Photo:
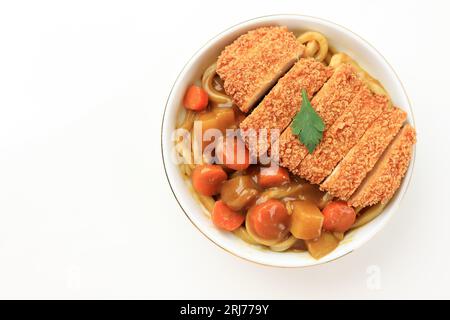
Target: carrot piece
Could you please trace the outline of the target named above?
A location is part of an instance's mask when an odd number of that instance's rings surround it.
[[[345,233],[354,223],[356,218],[356,214],[355,210],[344,201],[333,201],[328,204],[323,210],[324,220],[323,224],[323,228],[328,231],[335,232],[340,232]]]
[[[208,95],[206,91],[200,87],[198,86],[192,85],[187,90],[183,100],[185,108],[194,111],[201,111],[205,109],[207,107],[208,103]]]
[[[259,237],[265,240],[282,240],[289,232],[291,219],[286,208],[282,202],[274,199],[271,199],[263,203],[253,206],[248,213],[249,218],[248,223],[249,223],[248,227]]]
[[[280,186],[289,182],[290,180],[288,171],[284,168],[276,166],[272,166],[268,167],[261,167],[257,177],[258,184],[264,188],[268,188]]]
[[[220,193],[221,184],[227,179],[227,175],[221,167],[217,165],[199,165],[193,170],[192,175],[192,183],[195,190],[201,194],[207,196],[211,196]]]
[[[223,138],[219,139],[215,148],[216,155],[218,162],[223,164],[227,168],[238,171],[246,170],[250,165],[250,159],[249,152],[247,148],[243,142],[236,137],[231,138]]]
[[[221,200],[215,202],[215,205],[213,209],[212,216],[212,220],[215,226],[221,229],[228,231],[233,231],[239,228],[243,223],[245,219],[245,215],[242,214],[231,209]]]

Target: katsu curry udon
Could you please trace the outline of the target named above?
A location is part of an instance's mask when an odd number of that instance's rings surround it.
[[[225,232],[232,232],[246,242],[274,251],[308,251],[312,257],[319,259],[334,250],[350,231],[372,221],[380,214],[398,189],[409,166],[416,137],[415,130],[407,121],[407,112],[394,105],[384,87],[347,54],[333,50],[324,35],[310,30],[298,35],[282,26],[259,27],[241,35],[222,50],[216,61],[203,71],[202,77],[187,88],[179,115],[179,122],[175,142],[176,156],[181,160],[180,170],[191,187],[193,196],[202,204],[214,225]]]

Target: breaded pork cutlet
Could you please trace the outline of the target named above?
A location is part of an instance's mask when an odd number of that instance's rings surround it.
[[[223,50],[218,59],[216,72],[224,82],[224,90],[232,99],[235,104],[245,113],[249,111],[257,101],[259,101],[276,82],[284,74],[290,69],[303,53],[304,46],[297,41],[295,35],[285,27],[274,26],[272,27],[264,27],[253,30],[241,36]]]
[[[317,61],[311,58],[301,59],[280,79],[275,87],[270,92],[245,120],[240,125],[241,133],[252,155],[261,155],[266,153],[270,147],[270,134],[272,130],[278,130],[278,136],[288,126],[294,116],[300,110],[302,99],[302,89],[305,89],[309,97],[312,97],[323,85],[328,80],[332,73],[332,69]],[[267,135],[261,133],[260,129],[267,129]]]
[[[342,200],[348,200],[361,183],[367,174],[374,166],[384,151],[397,134],[405,121],[407,116],[406,112],[396,107],[392,107],[381,115],[369,128],[355,146],[349,152],[322,184],[321,189]]]
[[[343,64],[336,68],[332,76],[310,102],[312,106],[322,119],[325,125],[325,129],[329,128],[348,106],[359,91],[363,84],[356,71],[350,64]],[[279,154],[280,164],[290,170],[296,169],[300,163],[308,153],[307,149],[299,140],[297,136],[293,135],[290,126],[281,134],[279,141]]]
[[[414,128],[407,124],[401,130],[394,140],[383,154],[381,158],[363,182],[356,192],[350,199],[348,203],[354,207],[364,207],[373,205],[379,202],[383,204],[387,203],[393,196],[399,187],[402,179],[407,171],[412,155],[412,148],[416,141],[416,133]]]
[[[336,166],[359,140],[372,123],[381,113],[387,109],[389,102],[387,97],[375,94],[366,87],[364,85],[343,113],[324,134],[322,142],[317,147],[312,154],[307,155],[294,172],[302,177],[315,184],[320,184],[333,170]]]

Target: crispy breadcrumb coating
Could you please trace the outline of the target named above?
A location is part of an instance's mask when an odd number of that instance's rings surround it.
[[[311,101],[311,105],[323,120],[327,130],[350,104],[353,99],[362,87],[363,83],[357,74],[356,70],[349,64],[343,64],[336,69],[331,77]],[[308,153],[307,149],[299,140],[297,136],[293,135],[289,126],[281,135],[279,141],[279,152],[280,164],[290,170],[296,169],[300,163]]]
[[[293,134],[290,125],[283,131],[278,141],[279,155],[279,161],[280,165],[286,168],[291,171],[297,168],[299,164],[304,158],[308,154],[308,150],[304,145],[300,143],[298,136]]]
[[[398,133],[404,122],[407,116],[406,112],[394,106],[382,114],[369,128],[363,136],[344,158],[334,170],[332,174],[322,183],[321,189],[342,200],[348,200],[361,183],[369,171],[373,168],[385,149]]]
[[[389,102],[387,97],[374,94],[364,85],[349,106],[344,112],[324,134],[322,142],[317,147],[312,154],[308,154],[303,160],[294,172],[312,183],[319,184],[332,172],[335,167],[344,157],[348,152],[360,139],[371,124],[381,113],[387,109]]]
[[[317,61],[311,58],[306,59],[300,59],[288,73],[279,80],[277,84],[254,110],[240,125],[241,133],[248,146],[252,155],[260,155],[264,154],[269,150],[271,142],[269,136],[262,139],[259,133],[259,129],[265,129],[269,131],[274,130],[278,130],[279,135],[288,126],[294,116],[299,110],[301,106],[302,94],[302,89],[305,89],[310,98],[319,90],[332,74],[332,69]],[[259,142],[255,146],[255,141]]]
[[[224,82],[224,87],[225,91],[232,99],[235,104],[244,112],[248,112],[252,107],[300,57],[305,47],[297,41],[295,35],[286,28],[288,27],[273,26],[271,27],[264,27],[252,30],[241,36],[223,50],[218,59],[216,72]]]
[[[329,80],[311,101],[312,105],[324,122],[326,127],[327,128],[332,125],[348,106],[355,97],[363,85],[363,82],[358,75],[357,72],[353,66],[349,64],[343,64],[337,67],[333,75]]]
[[[405,125],[385,152],[375,167],[369,174],[355,194],[349,199],[349,204],[355,207],[364,207],[373,205],[379,202],[386,203],[391,199],[399,187],[402,179],[407,171],[411,159],[413,146],[416,142],[416,133],[414,128],[408,124]]]

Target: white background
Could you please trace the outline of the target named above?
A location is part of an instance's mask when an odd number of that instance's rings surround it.
[[[164,1],[122,1],[25,2],[2,1],[0,5],[0,298],[297,298],[449,298],[450,242],[449,178],[450,164],[449,35],[449,1],[230,1]],[[209,39],[230,26],[253,17],[276,13],[300,13],[324,18],[346,26],[369,41],[382,52],[400,76],[413,103],[418,134],[417,158],[412,183],[400,209],[384,230],[359,250],[333,263],[306,269],[281,269],[258,266],[230,255],[210,242],[192,226],[174,200],[165,177],[160,154],[160,126],[166,98],[177,75],[190,56]],[[371,285],[374,272],[380,276],[380,287]]]

